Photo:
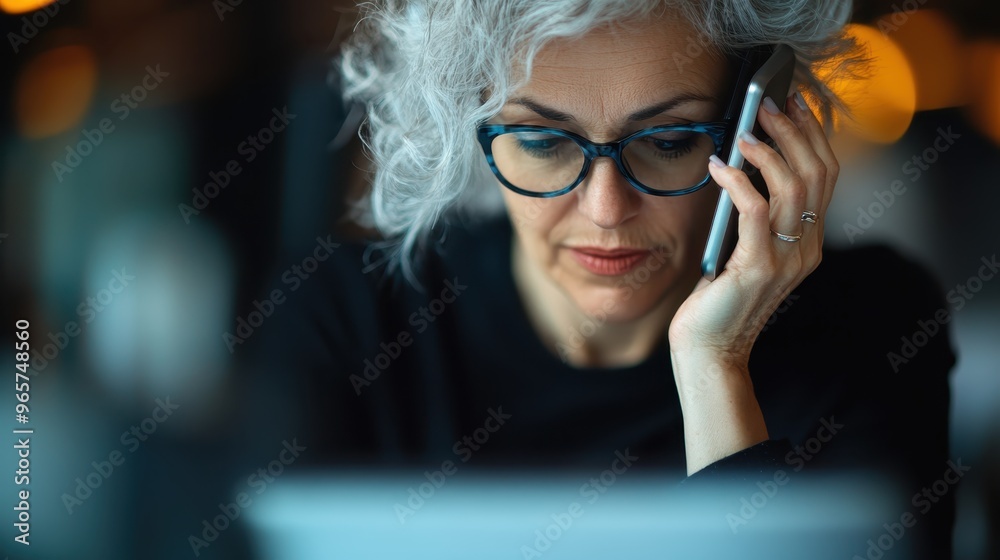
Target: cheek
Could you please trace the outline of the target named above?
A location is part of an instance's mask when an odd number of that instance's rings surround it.
[[[560,230],[560,226],[567,214],[567,205],[570,201],[569,197],[563,197],[552,199],[534,198],[520,195],[500,186],[510,220],[521,244],[530,253],[544,259],[544,253],[552,240],[553,235]]]
[[[670,248],[681,251],[689,251],[699,245],[704,246],[718,199],[718,188],[713,185],[709,185],[695,193],[679,197],[671,197],[649,199],[641,215],[642,228],[650,233],[651,238],[665,241]]]
[[[712,183],[710,183],[699,191],[687,196],[687,213],[689,217],[689,228],[691,232],[696,238],[707,237],[711,225],[711,221],[715,211],[718,201],[720,189]]]
[[[526,233],[530,231],[539,229],[539,220],[544,217],[544,208],[541,203],[541,200],[523,196],[508,191],[503,194],[509,217],[515,229],[520,233]]]

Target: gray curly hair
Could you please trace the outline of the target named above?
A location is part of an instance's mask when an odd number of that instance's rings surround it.
[[[345,100],[367,105],[367,119],[362,136],[374,167],[370,197],[365,203],[367,218],[385,237],[390,269],[399,264],[409,276],[412,257],[441,217],[448,211],[497,212],[503,203],[476,139],[476,126],[497,114],[515,89],[528,80],[534,57],[550,39],[579,36],[604,24],[651,17],[670,9],[676,10],[698,30],[701,39],[673,59],[681,66],[707,45],[729,54],[753,46],[781,43],[791,45],[797,57],[796,78],[802,92],[819,106],[824,120],[829,122],[834,111],[844,107],[815,72],[818,67],[838,59],[841,73],[845,70],[844,60],[859,60],[854,42],[842,32],[853,10],[849,0],[381,0],[362,4],[357,28],[336,59]]]

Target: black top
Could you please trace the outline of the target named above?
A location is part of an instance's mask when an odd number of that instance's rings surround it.
[[[530,324],[511,277],[511,227],[505,217],[470,227],[451,225],[442,244],[425,256],[416,273],[420,288],[364,267],[364,245],[344,242],[307,278],[293,284],[287,274],[273,283],[288,298],[256,332],[254,359],[264,376],[252,404],[268,403],[254,413],[263,420],[253,438],[273,442],[293,434],[310,446],[309,460],[323,465],[378,464],[429,466],[458,458],[476,466],[544,466],[604,469],[617,449],[642,458],[636,465],[684,478],[685,464],[681,413],[666,343],[638,365],[621,368],[580,368],[569,365],[544,346]],[[736,478],[754,481],[781,466],[789,471],[879,472],[891,476],[904,489],[898,511],[918,510],[921,547],[933,558],[949,558],[953,506],[950,492],[925,515],[908,498],[942,477],[948,466],[949,371],[955,360],[945,326],[914,336],[946,306],[937,284],[924,270],[883,247],[825,252],[823,262],[777,311],[754,346],[749,369],[771,440],[714,464],[691,479]],[[475,442],[476,429],[495,427],[500,417],[504,424],[482,443]],[[920,345],[909,348],[902,354],[903,338]],[[856,547],[862,557],[867,544]]]

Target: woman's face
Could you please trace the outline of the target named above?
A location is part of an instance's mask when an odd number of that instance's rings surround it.
[[[631,187],[610,158],[596,158],[583,182],[568,194],[548,199],[525,197],[501,186],[520,252],[518,266],[532,268],[528,276],[557,287],[584,314],[607,316],[610,322],[619,323],[641,318],[672,294],[689,293],[700,275],[699,264],[719,189],[713,183],[690,195],[671,197],[645,195]],[[551,41],[536,57],[529,83],[514,92],[500,114],[490,122],[505,124],[529,124],[565,129],[597,142],[611,142],[639,130],[657,125],[715,121],[721,117],[729,94],[722,91],[727,68],[719,52],[704,49],[692,57],[685,50],[699,41],[695,31],[679,18],[662,18],[628,25],[628,30],[599,28],[578,39]]]

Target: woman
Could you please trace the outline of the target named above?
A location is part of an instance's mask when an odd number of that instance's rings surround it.
[[[907,497],[947,469],[948,372],[954,360],[946,336],[937,336],[902,370],[885,358],[916,325],[944,304],[935,285],[922,270],[884,249],[822,254],[824,217],[837,181],[838,163],[821,125],[802,97],[808,95],[827,117],[837,101],[812,70],[853,47],[840,33],[852,10],[849,0],[797,2],[582,0],[464,2],[425,0],[371,4],[340,59],[344,94],[369,106],[364,136],[373,164],[370,215],[388,242],[388,276],[365,266],[366,247],[345,242],[292,302],[301,312],[285,313],[281,356],[294,356],[299,375],[285,380],[302,392],[301,426],[322,426],[312,437],[326,462],[383,461],[435,464],[455,455],[471,464],[601,465],[617,450],[628,449],[641,465],[699,478],[738,469],[759,473],[785,465],[888,473]],[[734,54],[754,46],[787,43],[797,54],[796,89],[787,100],[766,99],[757,119],[775,147],[745,134],[735,144],[766,181],[769,199],[757,192],[744,172],[724,165],[700,125],[719,122],[733,91]],[[701,278],[699,263],[720,189],[727,191],[739,212],[739,242],[723,273],[713,282]],[[920,522],[936,559],[949,556],[951,502],[945,497]],[[602,155],[586,163],[580,143],[613,143],[628,138],[620,163]],[[467,439],[493,418],[487,441]],[[803,443],[819,438],[824,448],[800,453]],[[641,166],[657,166],[659,175],[642,175]],[[733,134],[730,122],[718,134]]]

